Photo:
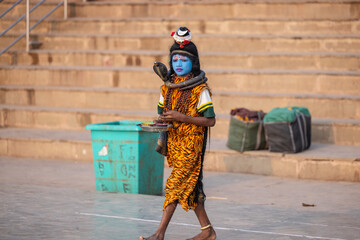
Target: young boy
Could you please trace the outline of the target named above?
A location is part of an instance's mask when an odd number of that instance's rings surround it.
[[[167,159],[169,166],[173,168],[172,172],[167,181],[165,190],[166,194],[163,209],[163,216],[157,231],[151,236],[147,238],[140,237],[140,240],[164,240],[165,232],[178,203],[186,212],[190,209],[194,210],[201,226],[201,233],[190,239],[199,240],[211,240],[216,239],[216,234],[211,224],[204,207],[205,196],[202,184],[202,169],[206,145],[207,133],[207,128],[215,125],[215,114],[209,89],[203,78],[195,78],[201,74],[198,52],[195,44],[191,42],[191,32],[185,27],[181,27],[172,35],[175,41],[170,50],[170,71],[168,75],[169,81],[161,87],[161,94],[158,107],[159,119],[165,122],[172,122],[173,126],[168,132],[167,147]]]

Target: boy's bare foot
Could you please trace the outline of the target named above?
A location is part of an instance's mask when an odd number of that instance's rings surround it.
[[[155,234],[147,238],[145,238],[141,236],[140,235],[139,240],[164,240],[164,236],[161,236],[157,234]]]
[[[215,240],[216,238],[216,234],[215,230],[211,227],[209,228],[204,230],[203,229],[201,233],[200,233],[194,237],[190,239],[187,240]]]

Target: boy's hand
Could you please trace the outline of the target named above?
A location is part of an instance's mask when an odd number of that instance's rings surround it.
[[[177,111],[171,110],[166,112],[165,112],[160,116],[160,120],[169,122],[174,121],[183,122],[185,117],[187,116]]]

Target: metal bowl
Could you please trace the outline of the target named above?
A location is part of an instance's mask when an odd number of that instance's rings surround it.
[[[143,131],[152,132],[161,132],[168,131],[174,125],[170,124],[152,124],[147,123],[145,124],[138,124],[138,125]]]

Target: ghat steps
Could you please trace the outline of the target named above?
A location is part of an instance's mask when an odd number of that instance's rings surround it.
[[[0,126],[5,127],[31,128],[46,129],[51,129],[55,126],[64,130],[84,130],[84,126],[88,124],[102,122],[109,122],[115,120],[139,120],[152,121],[156,116],[153,110],[147,111],[126,110],[94,108],[54,107],[19,105],[0,105],[1,114],[0,115]],[[338,144],[360,146],[360,120],[338,119],[315,119],[312,120],[312,141],[327,144]],[[229,114],[217,114],[217,121],[216,125],[211,132],[211,137],[223,139],[227,139],[229,124]]]
[[[33,30],[32,33],[46,33],[56,32],[71,33],[84,33],[121,34],[135,34],[139,33],[148,34],[167,34],[181,25],[192,26],[192,31],[204,34],[296,34],[300,35],[321,34],[351,34],[360,32],[360,19],[328,20],[294,19],[269,19],[265,21],[263,19],[241,18],[215,18],[205,20],[201,18],[193,18],[189,19],[177,18],[172,19],[156,18],[109,18],[111,19],[84,17],[80,18],[76,17],[66,20],[50,17],[48,21],[42,23]],[[14,22],[14,16],[7,19],[3,19],[0,24],[0,31],[4,30]],[[8,33],[16,33],[23,32],[25,28],[25,22],[20,22]],[[36,17],[34,17],[30,25],[34,25]]]
[[[205,170],[211,170],[231,172],[238,172],[296,178],[309,179],[351,181],[360,181],[359,173],[360,169],[359,159],[360,151],[360,147],[315,143],[310,150],[297,154],[293,154],[271,153],[265,150],[261,151],[246,152],[242,154],[226,149],[224,139],[213,139],[210,145],[211,151],[207,154]],[[12,157],[54,159],[72,159],[80,161],[92,161],[92,152],[89,133],[81,131],[42,130],[22,128],[8,128],[1,131],[0,148],[0,155],[4,155]]]
[[[295,94],[312,94],[359,95],[359,76],[357,71],[298,70],[288,69],[225,69],[212,69],[206,70],[208,76],[211,81],[211,86],[214,90],[225,91],[233,91],[237,89],[242,92],[292,93]],[[51,66],[29,65],[2,65],[0,72],[0,83],[5,86],[17,85],[48,86],[91,87],[110,88],[114,87],[138,89],[138,88],[147,89],[158,90],[161,80],[153,73],[152,69],[145,67],[135,67],[127,66],[123,67],[105,66]],[[100,60],[108,60],[107,55]],[[32,53],[27,57],[34,59]],[[53,57],[48,55],[48,60]]]
[[[314,19],[318,20],[327,19],[337,20],[352,19],[356,19],[360,17],[359,9],[360,3],[355,0],[347,1],[325,0],[327,1],[315,0],[310,1],[304,0],[293,1],[291,0],[269,1],[265,0],[255,1],[207,1],[193,1],[189,2],[185,1],[141,1],[137,2],[127,1],[102,1],[87,3],[76,2],[70,4],[70,17],[96,17],[107,18],[110,16],[113,18],[134,18],[143,17],[174,18],[178,17],[185,18],[193,18],[195,17],[204,19],[221,18],[225,16],[228,18],[243,18],[262,19],[266,20],[271,19]],[[33,16],[38,17],[51,10],[56,3],[47,3],[42,8],[35,11]],[[23,4],[15,8],[9,16],[16,16],[25,11],[25,5]],[[1,13],[11,5],[5,1],[0,7]],[[55,17],[62,16],[62,8],[53,15]]]
[[[359,181],[360,111],[360,74],[359,70],[360,28],[360,1],[312,0],[294,0],[218,1],[212,0],[187,2],[154,0],[130,2],[71,2],[69,9],[71,18],[66,21],[60,19],[63,14],[61,8],[32,32],[31,39],[42,43],[39,50],[33,50],[28,54],[24,52],[24,42],[20,42],[8,53],[0,56],[0,127],[0,154],[18,157],[91,160],[89,134],[84,131],[84,126],[89,123],[131,119],[140,120],[151,120],[156,117],[156,108],[161,80],[150,70],[154,61],[168,62],[167,50],[171,43],[169,33],[181,25],[189,26],[194,35],[194,41],[199,47],[202,67],[207,73],[210,85],[214,93],[214,101],[217,114],[217,124],[211,133],[213,138],[206,168],[213,170],[243,172],[291,177],[333,180]],[[225,148],[229,122],[229,112],[232,107],[246,107],[268,111],[272,108],[286,105],[306,105],[313,115],[313,148],[301,154],[277,154],[259,151],[240,154]],[[20,4],[12,13],[1,20],[0,32],[20,13],[24,12],[24,5]],[[22,23],[5,37],[1,37],[0,48],[13,39],[24,28]],[[40,18],[47,9],[54,7],[54,2],[49,2],[32,13],[34,19]],[[3,1],[0,5],[0,13],[7,6],[10,1]]]
[[[292,72],[303,75],[312,73],[319,75],[322,73],[329,76],[357,75],[360,64],[360,53],[316,52],[214,52],[202,52],[201,57],[201,63],[203,68],[210,71],[214,69],[225,70],[237,69],[250,70],[272,70],[274,74],[277,71],[286,70],[290,73]],[[5,65],[19,65],[19,71],[21,66],[33,65],[38,66],[92,66],[97,67],[101,66],[105,67],[128,66],[146,67],[149,68],[155,61],[168,62],[168,53],[164,51],[144,50],[44,50],[34,50],[29,54],[22,50],[12,50],[0,57],[0,64]]]
[[[140,111],[148,111],[152,110],[159,97],[159,90],[148,89],[116,88],[100,88],[78,87],[59,87],[41,86],[37,87],[31,86],[1,86],[0,91],[2,96],[0,100],[2,104],[65,107],[92,108],[99,108],[129,110],[136,109]],[[240,104],[244,107],[255,109],[259,106],[266,112],[270,111],[274,106],[294,106],[304,105],[308,107],[314,118],[359,119],[360,105],[360,96],[354,95],[297,94],[281,93],[265,93],[257,92],[253,93],[247,92],[214,91],[213,101],[217,109],[217,113],[222,114],[229,113],[230,109],[235,108]]]
[[[197,34],[193,40],[199,45],[198,49],[200,52],[210,50],[220,52],[228,51],[231,52],[245,51],[260,52],[268,51],[272,52],[287,51],[292,51],[295,49],[299,52],[319,51],[332,52],[360,52],[360,38],[358,34],[342,35],[335,34],[329,35],[309,35],[305,36],[291,35],[274,35],[262,34],[256,35],[234,34],[223,35],[207,34]],[[163,50],[164,46],[169,46],[171,41],[166,34],[98,34],[43,33],[31,34],[31,41],[37,41],[42,43],[41,49],[82,49],[125,50],[129,49],[138,50]],[[3,37],[0,47],[4,47],[16,39],[15,35],[10,34]],[[16,45],[15,49],[24,49],[25,41],[23,40]]]

